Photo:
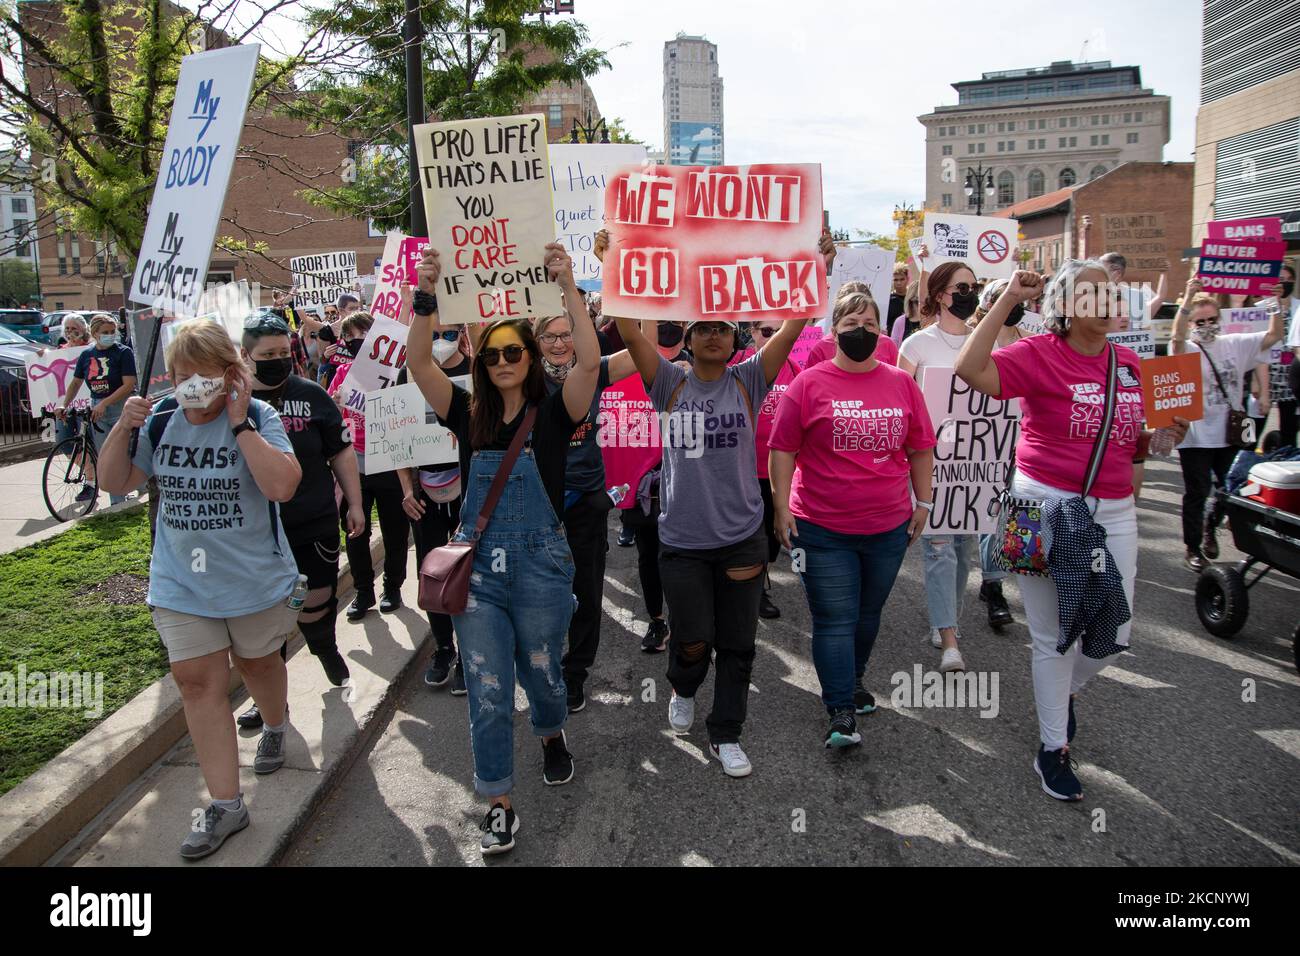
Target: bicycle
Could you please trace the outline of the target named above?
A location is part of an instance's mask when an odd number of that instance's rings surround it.
[[[43,470],[43,494],[47,508],[55,519],[69,521],[90,514],[97,506],[99,493],[97,471],[97,456],[93,433],[103,430],[91,420],[90,412],[70,408],[65,416],[71,435],[56,444],[47,457]]]

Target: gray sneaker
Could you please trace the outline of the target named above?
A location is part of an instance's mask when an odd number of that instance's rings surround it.
[[[218,850],[229,836],[247,827],[249,823],[249,813],[245,802],[238,811],[227,811],[211,803],[206,809],[198,829],[192,828],[180,849],[181,856],[188,860],[197,860],[210,855]]]
[[[285,762],[284,748],[284,732],[275,732],[263,729],[259,742],[253,768],[256,774],[269,774],[279,769]]]

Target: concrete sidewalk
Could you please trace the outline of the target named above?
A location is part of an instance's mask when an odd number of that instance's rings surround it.
[[[57,535],[73,527],[75,522],[60,521],[51,515],[44,501],[42,483],[45,456],[35,460],[0,466],[0,554],[8,553]],[[109,508],[109,495],[100,493],[98,508],[90,514],[100,514]],[[139,499],[133,494],[122,507],[133,505]]]

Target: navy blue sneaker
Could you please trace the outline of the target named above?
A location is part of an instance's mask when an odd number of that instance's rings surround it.
[[[1074,706],[1074,698],[1072,694],[1069,699],[1068,710],[1067,742],[1072,742],[1075,736],[1077,727]]]
[[[1073,762],[1070,757],[1068,747],[1053,751],[1046,751],[1041,744],[1033,766],[1039,775],[1043,791],[1058,800],[1073,802],[1082,800],[1082,787],[1073,770]]]
[[[824,740],[824,747],[838,749],[856,745],[861,743],[861,736],[856,729],[856,724],[853,714],[846,710],[842,710],[832,715],[828,731]]]

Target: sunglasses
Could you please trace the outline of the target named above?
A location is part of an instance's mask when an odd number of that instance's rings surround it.
[[[1218,319],[1216,318],[1197,320],[1192,323],[1195,327],[1204,327],[1218,324]]]
[[[754,330],[765,339],[770,338],[776,333],[776,329],[769,327],[759,327]]]
[[[452,330],[450,331],[434,332],[434,338],[449,341],[457,341],[461,333],[457,330]]]
[[[975,287],[968,283],[959,283],[948,291],[951,293],[956,293],[965,296],[975,291]]]
[[[566,332],[562,333],[543,333],[537,338],[543,345],[549,345],[557,342],[567,343],[572,341],[573,337],[572,332]]]
[[[245,331],[264,335],[277,334],[289,334],[289,328],[285,320],[272,316],[255,316],[247,319],[244,324]]]
[[[723,323],[698,323],[692,327],[692,332],[706,337],[722,336],[732,331],[731,327]]]
[[[484,348],[480,354],[485,365],[489,367],[495,367],[503,356],[508,364],[519,364],[526,350],[524,346],[518,345],[510,345],[503,348]]]

